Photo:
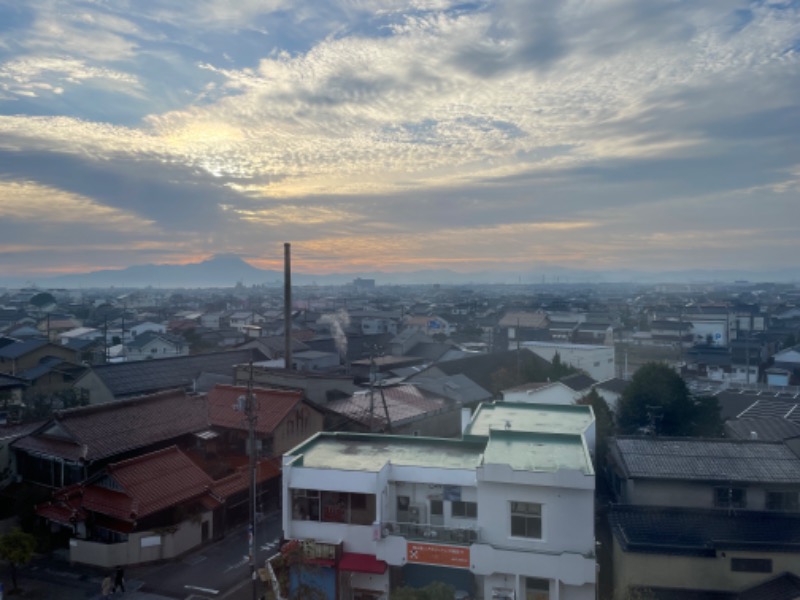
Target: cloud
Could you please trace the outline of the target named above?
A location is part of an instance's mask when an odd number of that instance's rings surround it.
[[[14,113],[0,116],[0,174],[85,197],[196,241],[181,252],[245,249],[264,235],[288,236],[308,244],[310,262],[362,261],[377,257],[399,268],[413,263],[523,262],[533,256],[566,261],[669,261],[669,239],[681,260],[686,247],[723,261],[729,232],[761,231],[773,237],[762,245],[792,244],[776,223],[742,229],[722,206],[729,201],[739,220],[756,223],[763,219],[752,203],[767,202],[791,215],[798,196],[796,171],[800,145],[793,132],[800,128],[796,97],[800,77],[798,6],[716,1],[694,5],[664,1],[609,0],[601,3],[508,0],[467,4],[434,0],[407,3],[354,0],[326,4],[285,1],[229,3],[204,1],[185,6],[159,1],[144,9],[122,3],[35,3],[31,19],[13,31],[0,54],[0,100],[16,98]],[[122,93],[140,104],[105,102],[100,116],[85,107],[101,104],[76,89],[89,84]],[[680,213],[711,229],[705,237],[672,221]],[[648,223],[648,210],[659,211],[668,206],[658,223]]]

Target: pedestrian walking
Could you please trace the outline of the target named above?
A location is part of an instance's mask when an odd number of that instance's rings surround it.
[[[112,592],[116,592],[118,587],[123,593],[125,592],[124,579],[124,572],[122,567],[118,566],[116,570]]]
[[[101,596],[103,599],[107,599],[110,597],[112,589],[112,579],[110,574],[107,574],[102,581],[101,586]]]

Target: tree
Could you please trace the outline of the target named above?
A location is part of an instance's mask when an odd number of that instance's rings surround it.
[[[34,536],[24,532],[19,528],[15,528],[9,533],[0,536],[0,556],[9,562],[11,567],[12,587],[12,593],[18,589],[17,578],[17,567],[27,564],[32,559],[36,544]]]
[[[646,364],[637,371],[620,399],[617,410],[617,423],[619,432],[623,434],[648,433],[659,435],[677,436],[709,435],[709,432],[720,431],[721,425],[718,405],[703,399],[696,399],[692,397],[683,379],[666,364],[652,362]]]

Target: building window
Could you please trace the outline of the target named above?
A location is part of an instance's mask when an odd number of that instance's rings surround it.
[[[731,570],[737,572],[772,573],[772,559],[741,558],[731,558]]]
[[[720,508],[746,508],[746,488],[726,487],[716,487],[714,490],[714,506]]]
[[[525,577],[525,588],[526,600],[549,600],[550,597],[549,592],[549,580],[546,579]]]
[[[376,518],[376,499],[374,495],[366,494],[299,489],[292,489],[292,518],[296,520],[306,520],[339,523],[347,523],[355,525],[372,525]]]
[[[473,502],[459,501],[452,501],[451,511],[452,517],[471,518],[477,518],[477,503]]]
[[[430,500],[430,510],[431,516],[443,516],[443,500]]]
[[[798,502],[798,493],[790,491],[768,491],[766,494],[766,510],[785,511],[796,511],[800,510],[800,502]]]
[[[542,505],[537,503],[519,502],[511,502],[511,535],[515,537],[522,537],[534,539],[542,539]]]

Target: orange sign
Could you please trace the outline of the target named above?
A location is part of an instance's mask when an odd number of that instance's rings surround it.
[[[419,563],[451,567],[470,568],[470,551],[469,547],[457,546],[437,545],[424,543],[407,542],[407,561],[410,563]]]

